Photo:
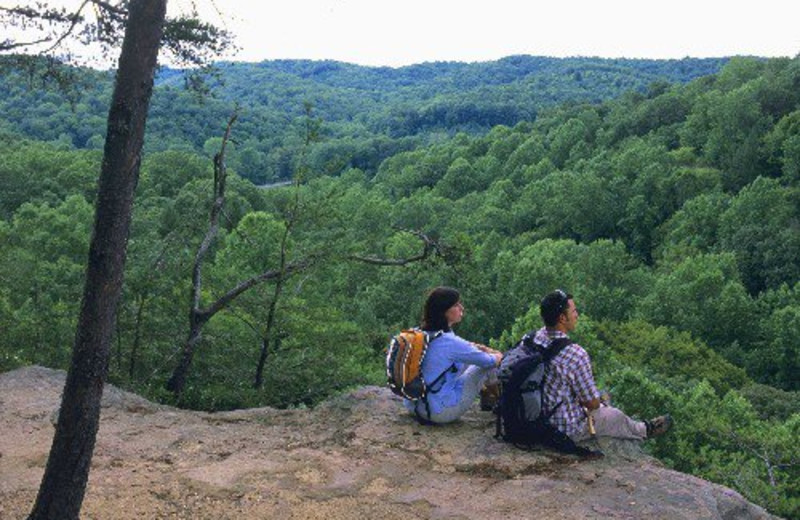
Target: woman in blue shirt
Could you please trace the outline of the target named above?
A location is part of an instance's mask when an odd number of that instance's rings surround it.
[[[470,408],[485,382],[493,375],[502,357],[501,353],[486,346],[470,342],[454,334],[452,327],[461,321],[463,314],[463,307],[458,290],[446,287],[438,287],[429,294],[424,307],[422,329],[430,334],[442,333],[430,342],[422,367],[423,379],[430,385],[426,399],[415,402],[404,400],[407,409],[423,419],[440,424],[455,421]]]

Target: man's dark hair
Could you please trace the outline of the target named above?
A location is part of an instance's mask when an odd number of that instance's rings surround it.
[[[553,327],[557,325],[559,317],[569,308],[569,300],[573,299],[573,296],[558,288],[544,297],[541,302],[540,307],[540,313],[546,327]]]

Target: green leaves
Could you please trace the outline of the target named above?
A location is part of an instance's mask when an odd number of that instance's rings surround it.
[[[739,345],[750,345],[756,337],[756,307],[738,278],[735,259],[730,253],[716,255],[700,255],[687,258],[656,278],[654,286],[641,301],[636,314],[652,323],[667,325],[687,331],[729,355],[729,360],[735,357],[731,349]]]
[[[776,180],[759,177],[751,184],[740,191],[720,218],[720,247],[735,253],[742,279],[752,294],[756,294],[767,288],[774,288],[785,282],[796,282],[800,276],[800,265],[797,260],[800,256],[800,204],[800,192],[795,188],[784,187]]]

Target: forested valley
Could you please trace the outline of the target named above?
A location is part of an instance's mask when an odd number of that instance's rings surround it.
[[[383,353],[390,333],[418,322],[425,291],[439,284],[461,289],[466,309],[458,334],[504,349],[539,323],[538,300],[557,286],[574,293],[582,318],[574,336],[593,356],[598,381],[621,408],[642,418],[669,410],[676,429],[647,447],[668,466],[730,486],[780,516],[800,518],[800,202],[800,58],[660,61],[538,58],[520,56],[483,64],[432,63],[397,69],[377,69],[332,62],[272,62],[224,65],[203,83],[208,92],[183,89],[183,71],[162,70],[154,94],[129,243],[124,292],[117,319],[110,370],[111,382],[157,401],[208,411],[261,406],[306,407],[353,386],[384,383]],[[85,69],[65,69],[75,80],[63,86],[34,84],[5,61],[0,90],[0,372],[29,364],[68,367],[84,277],[111,82],[109,74]],[[182,365],[184,378],[178,386],[174,375]]]

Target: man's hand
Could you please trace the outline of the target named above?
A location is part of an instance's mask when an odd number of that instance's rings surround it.
[[[581,405],[585,408],[590,411],[594,410],[600,407],[601,403],[601,399],[595,398],[589,401],[581,402]]]
[[[611,395],[606,391],[604,390],[600,392],[600,397],[585,402],[581,402],[581,405],[590,411],[598,408],[601,406],[611,406]]]

